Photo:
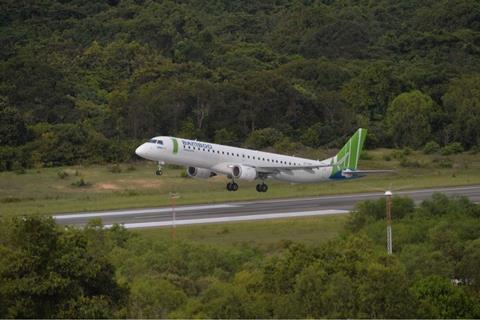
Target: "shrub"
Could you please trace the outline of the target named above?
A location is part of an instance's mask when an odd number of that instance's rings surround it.
[[[88,187],[92,184],[83,180],[85,179],[82,178],[72,183],[71,185],[77,187]]]
[[[442,155],[446,155],[457,154],[463,152],[464,150],[461,144],[457,142],[449,144],[440,150]]]
[[[290,154],[294,152],[300,148],[300,144],[293,141],[289,138],[288,137],[284,137],[274,145],[274,149],[278,152],[283,153],[290,153]]]
[[[394,159],[401,160],[403,158],[405,158],[405,154],[400,150],[394,150],[391,154],[391,155]]]
[[[122,171],[121,166],[117,164],[114,164],[108,167],[108,171],[112,173],[121,173]]]
[[[404,148],[402,151],[403,155],[404,155],[406,156],[411,155],[412,151],[412,149],[408,147]]]
[[[275,129],[271,128],[263,128],[265,129],[256,130],[251,133],[247,138],[245,142],[245,146],[249,148],[260,149],[271,146],[280,141],[283,137],[282,133]]]
[[[424,167],[425,165],[425,164],[420,162],[416,160],[409,160],[409,159],[405,157],[400,159],[400,166],[404,167],[413,168],[417,168]]]
[[[425,145],[423,151],[426,154],[432,154],[437,152],[440,150],[440,146],[437,142],[433,141],[431,141],[426,144]]]
[[[57,172],[57,176],[61,179],[64,179],[70,175],[66,172],[67,171],[62,170]]]
[[[437,164],[439,168],[452,168],[453,166],[453,161],[451,159],[447,158],[438,158],[433,160],[433,162]]]

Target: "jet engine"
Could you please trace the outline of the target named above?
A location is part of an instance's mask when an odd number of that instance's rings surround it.
[[[257,177],[257,173],[256,169],[251,167],[241,165],[237,165],[233,167],[232,172],[234,178],[252,181],[256,179]]]
[[[211,177],[216,175],[215,173],[207,169],[194,167],[188,167],[187,172],[188,176],[199,179],[207,179]]]

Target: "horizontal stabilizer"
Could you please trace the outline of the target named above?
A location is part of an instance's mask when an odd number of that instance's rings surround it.
[[[397,171],[393,170],[356,170],[344,169],[346,170],[342,170],[342,176],[347,178],[363,176],[369,174],[389,173],[394,173]]]

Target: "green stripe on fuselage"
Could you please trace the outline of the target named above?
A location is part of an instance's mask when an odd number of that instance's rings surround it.
[[[177,154],[178,152],[178,141],[174,138],[172,138],[173,146],[173,154]]]

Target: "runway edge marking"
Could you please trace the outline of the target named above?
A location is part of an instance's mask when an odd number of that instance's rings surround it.
[[[307,211],[298,212],[278,213],[269,214],[251,215],[228,217],[209,218],[197,219],[188,219],[175,221],[175,225],[189,225],[213,223],[230,222],[245,221],[264,220],[284,218],[295,217],[302,217],[326,215],[346,214],[350,212],[349,210],[339,210],[333,209],[331,210]],[[161,227],[173,225],[173,221],[160,221],[158,222],[130,223],[122,224],[126,229]],[[105,225],[105,228],[109,228],[113,225]]]

